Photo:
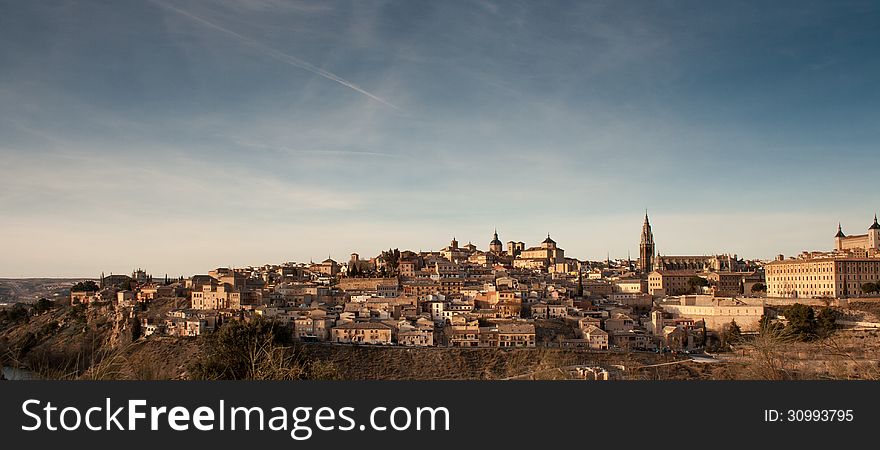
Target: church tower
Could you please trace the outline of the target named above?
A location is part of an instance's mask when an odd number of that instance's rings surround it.
[[[663,318],[663,310],[660,308],[655,306],[655,307],[651,312],[651,320],[652,332],[654,336],[662,336],[663,334],[664,323]]]
[[[653,260],[655,248],[652,231],[647,212],[646,210],[645,218],[641,235],[640,247],[639,270],[644,274],[651,273],[653,266]]]

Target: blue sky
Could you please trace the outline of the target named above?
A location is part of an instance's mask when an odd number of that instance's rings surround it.
[[[636,255],[644,208],[649,208],[658,248],[664,254],[734,253],[755,259],[830,247],[839,220],[847,233],[863,233],[880,207],[874,186],[880,161],[880,6],[875,2],[726,2],[316,1],[76,1],[24,2],[0,0],[0,249],[0,276],[79,276],[144,267],[155,274],[193,274],[218,266],[346,257],[352,251],[369,257],[384,248],[439,249],[453,236],[485,248],[496,226],[503,239],[538,243],[549,231],[571,257],[595,259]]]

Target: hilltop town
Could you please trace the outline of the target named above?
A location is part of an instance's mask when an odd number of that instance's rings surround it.
[[[435,251],[388,250],[367,259],[353,252],[347,261],[271,264],[258,267],[222,267],[186,277],[155,277],[140,268],[129,275],[102,275],[96,280],[79,280],[58,303],[114,315],[115,335],[126,334],[131,341],[211,335],[229,324],[264,320],[288,330],[293,339],[306,345],[478,349],[554,348],[575,351],[688,355],[728,350],[734,337],[757,335],[771,322],[788,323],[780,309],[797,303],[828,310],[819,312],[829,321],[834,307],[845,307],[849,301],[867,299],[880,289],[880,226],[875,218],[866,235],[846,236],[839,227],[832,252],[806,252],[790,259],[781,256],[772,261],[746,260],[732,254],[690,256],[657,254],[650,219],[644,215],[638,259],[590,261],[569,257],[550,235],[534,245],[512,240],[504,244],[496,230],[485,249],[452,239],[448,246]],[[580,378],[608,378],[607,368],[577,367]],[[874,327],[869,320],[842,320],[838,310],[834,327]]]
[[[130,308],[140,327],[140,335],[195,336],[212,332],[226,322],[261,317],[290,327],[297,340],[343,344],[390,345],[421,347],[534,347],[538,345],[606,350],[612,348],[681,351],[703,346],[707,332],[717,331],[734,320],[747,331],[755,331],[763,310],[760,301],[734,300],[734,297],[758,297],[764,278],[760,261],[739,260],[736,255],[690,256],[655,256],[649,218],[645,217],[640,259],[593,262],[570,258],[550,235],[531,247],[513,240],[504,245],[495,231],[484,250],[471,243],[461,245],[454,237],[447,247],[434,251],[388,250],[366,260],[354,253],[342,264],[330,258],[318,263],[292,263],[254,267],[222,267],[181,279],[159,280],[139,268],[130,275],[103,275],[97,285],[77,286],[70,292],[70,304],[109,302],[121,308]],[[176,306],[163,317],[140,316],[138,305],[161,299],[175,299]],[[655,305],[654,299],[669,294],[679,297]]]

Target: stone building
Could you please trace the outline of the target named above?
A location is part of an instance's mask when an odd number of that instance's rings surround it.
[[[648,276],[648,292],[652,295],[656,296],[673,295],[678,295],[690,293],[692,289],[690,280],[696,276],[697,272],[693,270],[655,270]]]
[[[849,236],[845,235],[839,223],[837,233],[834,237],[834,252],[805,252],[797,257],[787,259],[782,255],[765,265],[765,277],[768,297],[799,298],[838,298],[859,297],[865,294],[862,290],[863,284],[880,282],[880,225],[875,214],[873,223],[869,226],[867,234]]]
[[[318,273],[329,276],[336,276],[340,271],[340,266],[334,259],[328,258],[321,263],[315,266],[314,268]]]
[[[862,257],[852,254],[827,254],[819,256],[810,253],[797,258],[775,260],[765,265],[765,275],[768,297],[801,298],[837,298],[858,297],[864,295],[861,289],[863,284],[880,282],[880,257]]]
[[[688,295],[662,302],[660,306],[664,312],[671,316],[673,321],[666,320],[654,325],[674,325],[674,319],[684,318],[693,320],[697,322],[702,321],[708,330],[719,332],[727,325],[734,321],[738,324],[743,331],[751,332],[759,329],[760,319],[764,313],[764,307],[760,304],[749,304],[730,298],[718,298],[707,296],[692,296]],[[658,320],[652,314],[652,321]],[[663,320],[661,315],[659,320]]]
[[[223,309],[239,309],[241,306],[241,293],[235,290],[231,284],[227,283],[210,283],[202,286],[201,290],[194,290],[191,294],[192,309],[208,310]]]
[[[747,269],[745,262],[739,260],[738,256],[729,254],[715,255],[696,255],[692,256],[672,255],[661,255],[657,252],[650,222],[646,213],[642,229],[640,244],[639,271],[644,275],[657,270],[663,270],[678,271],[682,270],[703,271],[743,271]]]
[[[349,322],[332,328],[331,335],[332,342],[343,343],[374,344],[386,345],[392,343],[392,328],[385,324],[376,322]]]
[[[843,233],[841,225],[839,224],[837,233],[835,236],[835,250],[840,251],[852,251],[865,252],[867,256],[874,256],[880,254],[880,224],[875,213],[873,224],[868,229],[867,234],[854,235],[848,236]]]
[[[564,250],[558,247],[556,243],[548,234],[547,238],[542,242],[540,246],[529,248],[521,251],[519,256],[514,261],[514,267],[530,269],[556,269],[557,265],[565,266]],[[564,268],[559,271],[564,271]]]

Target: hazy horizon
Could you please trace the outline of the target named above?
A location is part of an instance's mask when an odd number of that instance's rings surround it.
[[[496,227],[502,239],[537,245],[549,232],[570,257],[581,259],[636,258],[644,212],[648,208],[658,251],[667,255],[731,253],[760,260],[807,250],[830,250],[840,221],[846,234],[864,234],[880,207],[870,186],[877,178],[880,135],[880,3],[865,1],[696,2],[356,1],[287,2],[276,0],[101,2],[0,2],[0,157],[0,252],[0,277],[95,277],[102,272],[129,273],[140,266],[156,276],[204,273],[215,267],[347,258],[353,251],[370,258],[384,249],[438,250],[454,238],[485,250]]]

